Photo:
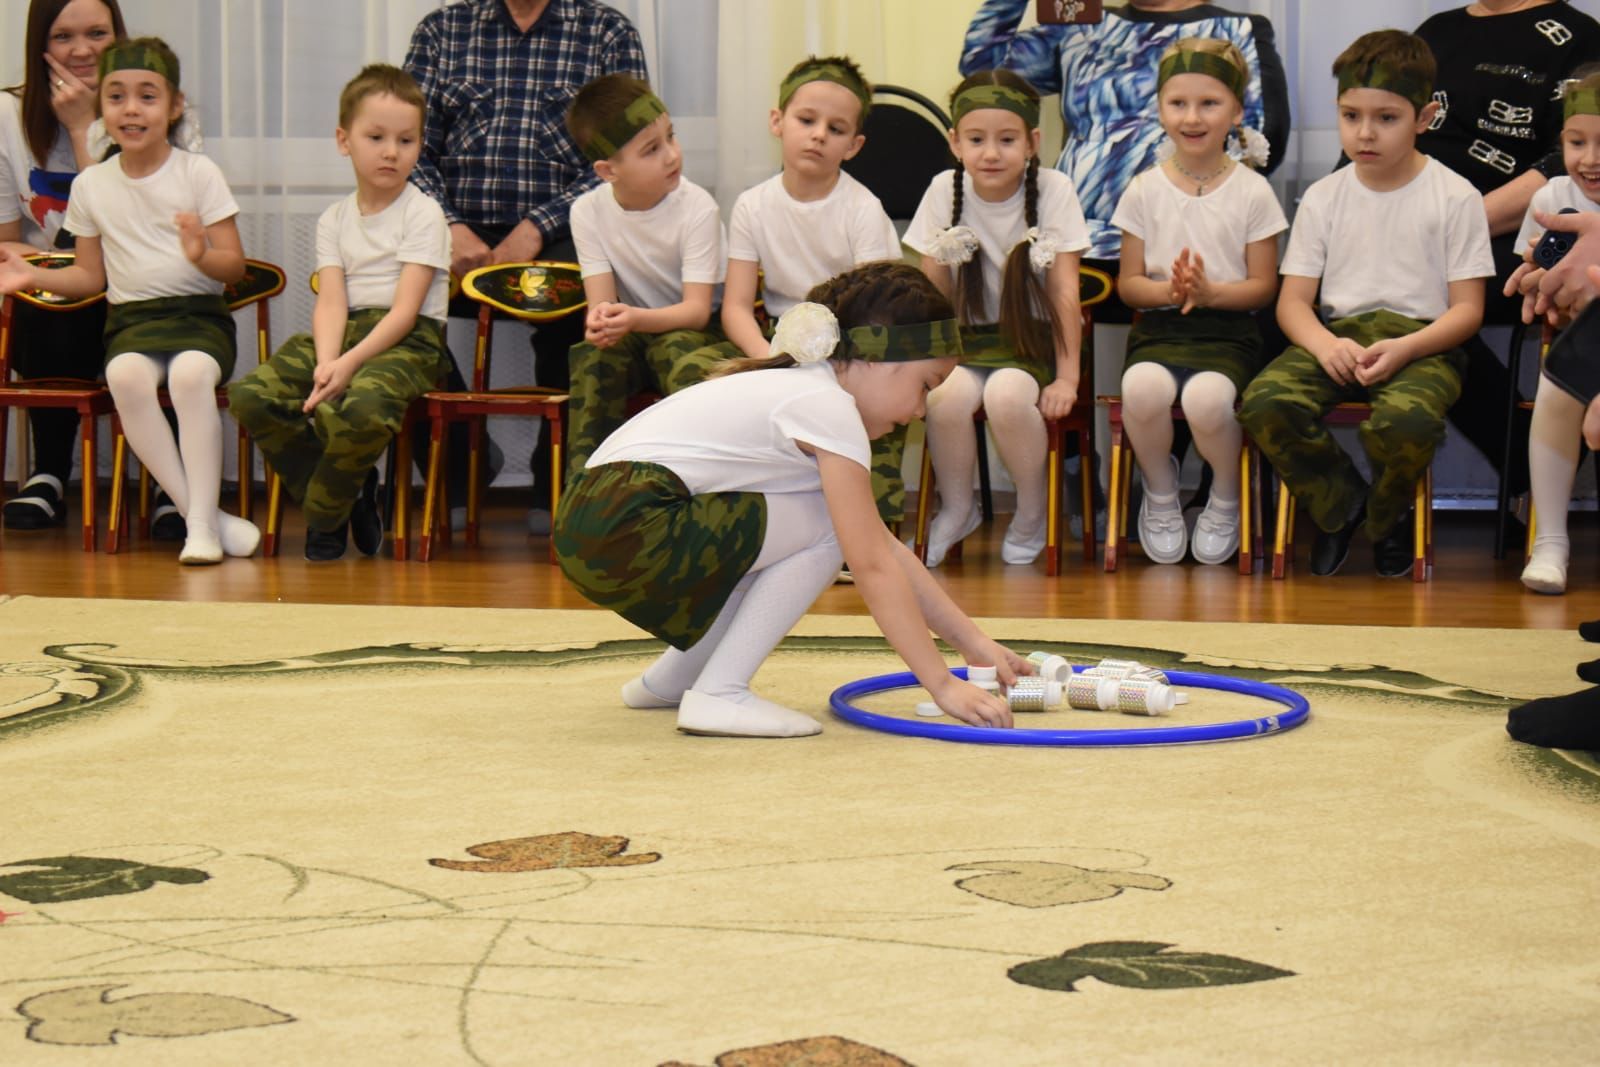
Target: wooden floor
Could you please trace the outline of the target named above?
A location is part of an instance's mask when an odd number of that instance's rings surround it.
[[[1593,515],[1574,516],[1573,592],[1559,598],[1527,593],[1517,580],[1521,558],[1492,559],[1490,524],[1482,513],[1440,513],[1435,575],[1429,584],[1375,578],[1368,544],[1359,538],[1341,575],[1318,579],[1304,571],[1309,536],[1302,536],[1299,570],[1280,582],[1262,573],[1242,578],[1231,567],[1151,566],[1135,551],[1116,575],[1085,565],[1078,543],[1069,543],[1061,576],[1046,578],[1042,561],[1031,567],[1006,567],[997,556],[1006,516],[984,527],[967,542],[966,559],[934,572],[972,616],[1138,619],[1529,628],[1567,628],[1600,615],[1600,533]],[[230,560],[217,567],[178,566],[176,544],[135,540],[119,555],[82,553],[75,515],[66,529],[43,532],[0,532],[0,594],[62,597],[532,608],[584,608],[589,606],[547,561],[545,540],[526,535],[521,508],[505,502],[489,509],[482,545],[469,550],[460,541],[427,564],[351,555],[336,563],[310,564],[302,558],[303,525],[292,511],[287,517],[284,551],[277,559]],[[841,585],[826,591],[814,610],[822,613],[865,614],[865,605],[853,587]]]

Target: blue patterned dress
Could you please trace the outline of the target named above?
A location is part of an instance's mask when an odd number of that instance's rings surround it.
[[[968,28],[961,63],[963,75],[982,69],[1007,68],[1027,79],[1042,95],[1059,94],[1067,138],[1056,166],[1071,178],[1088,223],[1091,242],[1088,259],[1116,259],[1120,254],[1121,233],[1109,223],[1122,193],[1134,176],[1157,164],[1157,150],[1165,136],[1156,113],[1157,67],[1161,53],[1177,38],[1199,36],[1230,40],[1240,49],[1252,71],[1244,102],[1244,124],[1263,132],[1272,144],[1271,171],[1280,159],[1289,130],[1289,105],[1283,64],[1275,49],[1271,24],[1265,17],[1237,14],[1207,3],[1177,12],[1148,12],[1132,8],[1108,9],[1102,23],[1078,26],[1049,25],[1017,30],[1032,0],[985,0]]]

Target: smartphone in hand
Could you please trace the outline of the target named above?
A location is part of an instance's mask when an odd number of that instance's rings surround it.
[[[1600,299],[1590,303],[1554,341],[1545,358],[1542,371],[1546,377],[1585,406],[1600,392]]]

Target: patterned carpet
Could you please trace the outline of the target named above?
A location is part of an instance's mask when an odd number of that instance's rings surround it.
[[[1197,1063],[1591,1063],[1600,1037],[1600,769],[1591,755],[1534,750],[1506,739],[1505,709],[1528,696],[1576,689],[1570,667],[1594,652],[1572,633],[998,620],[987,629],[1015,646],[1276,681],[1311,698],[1312,721],[1291,732],[1217,745],[1093,750],[962,745],[865,731],[827,716],[826,694],[848,680],[899,669],[867,618],[811,617],[762,670],[757,687],[826,721],[820,737],[766,742],[680,736],[669,713],[626,710],[614,694],[656,646],[604,613],[185,604],[17,598],[0,603],[0,1064],[449,1064],[940,1065],[1139,1061]],[[1248,698],[1197,691],[1172,721],[1216,721],[1271,710]],[[1139,725],[1131,716],[1060,712],[1023,725]],[[910,710],[913,695],[873,697],[875,710]]]

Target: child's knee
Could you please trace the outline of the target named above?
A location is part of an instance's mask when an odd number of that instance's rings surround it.
[[[1371,458],[1383,462],[1388,462],[1408,456],[1430,456],[1445,436],[1444,420],[1431,412],[1412,406],[1380,403],[1374,405],[1370,417],[1359,426],[1359,434],[1363,447]]]

